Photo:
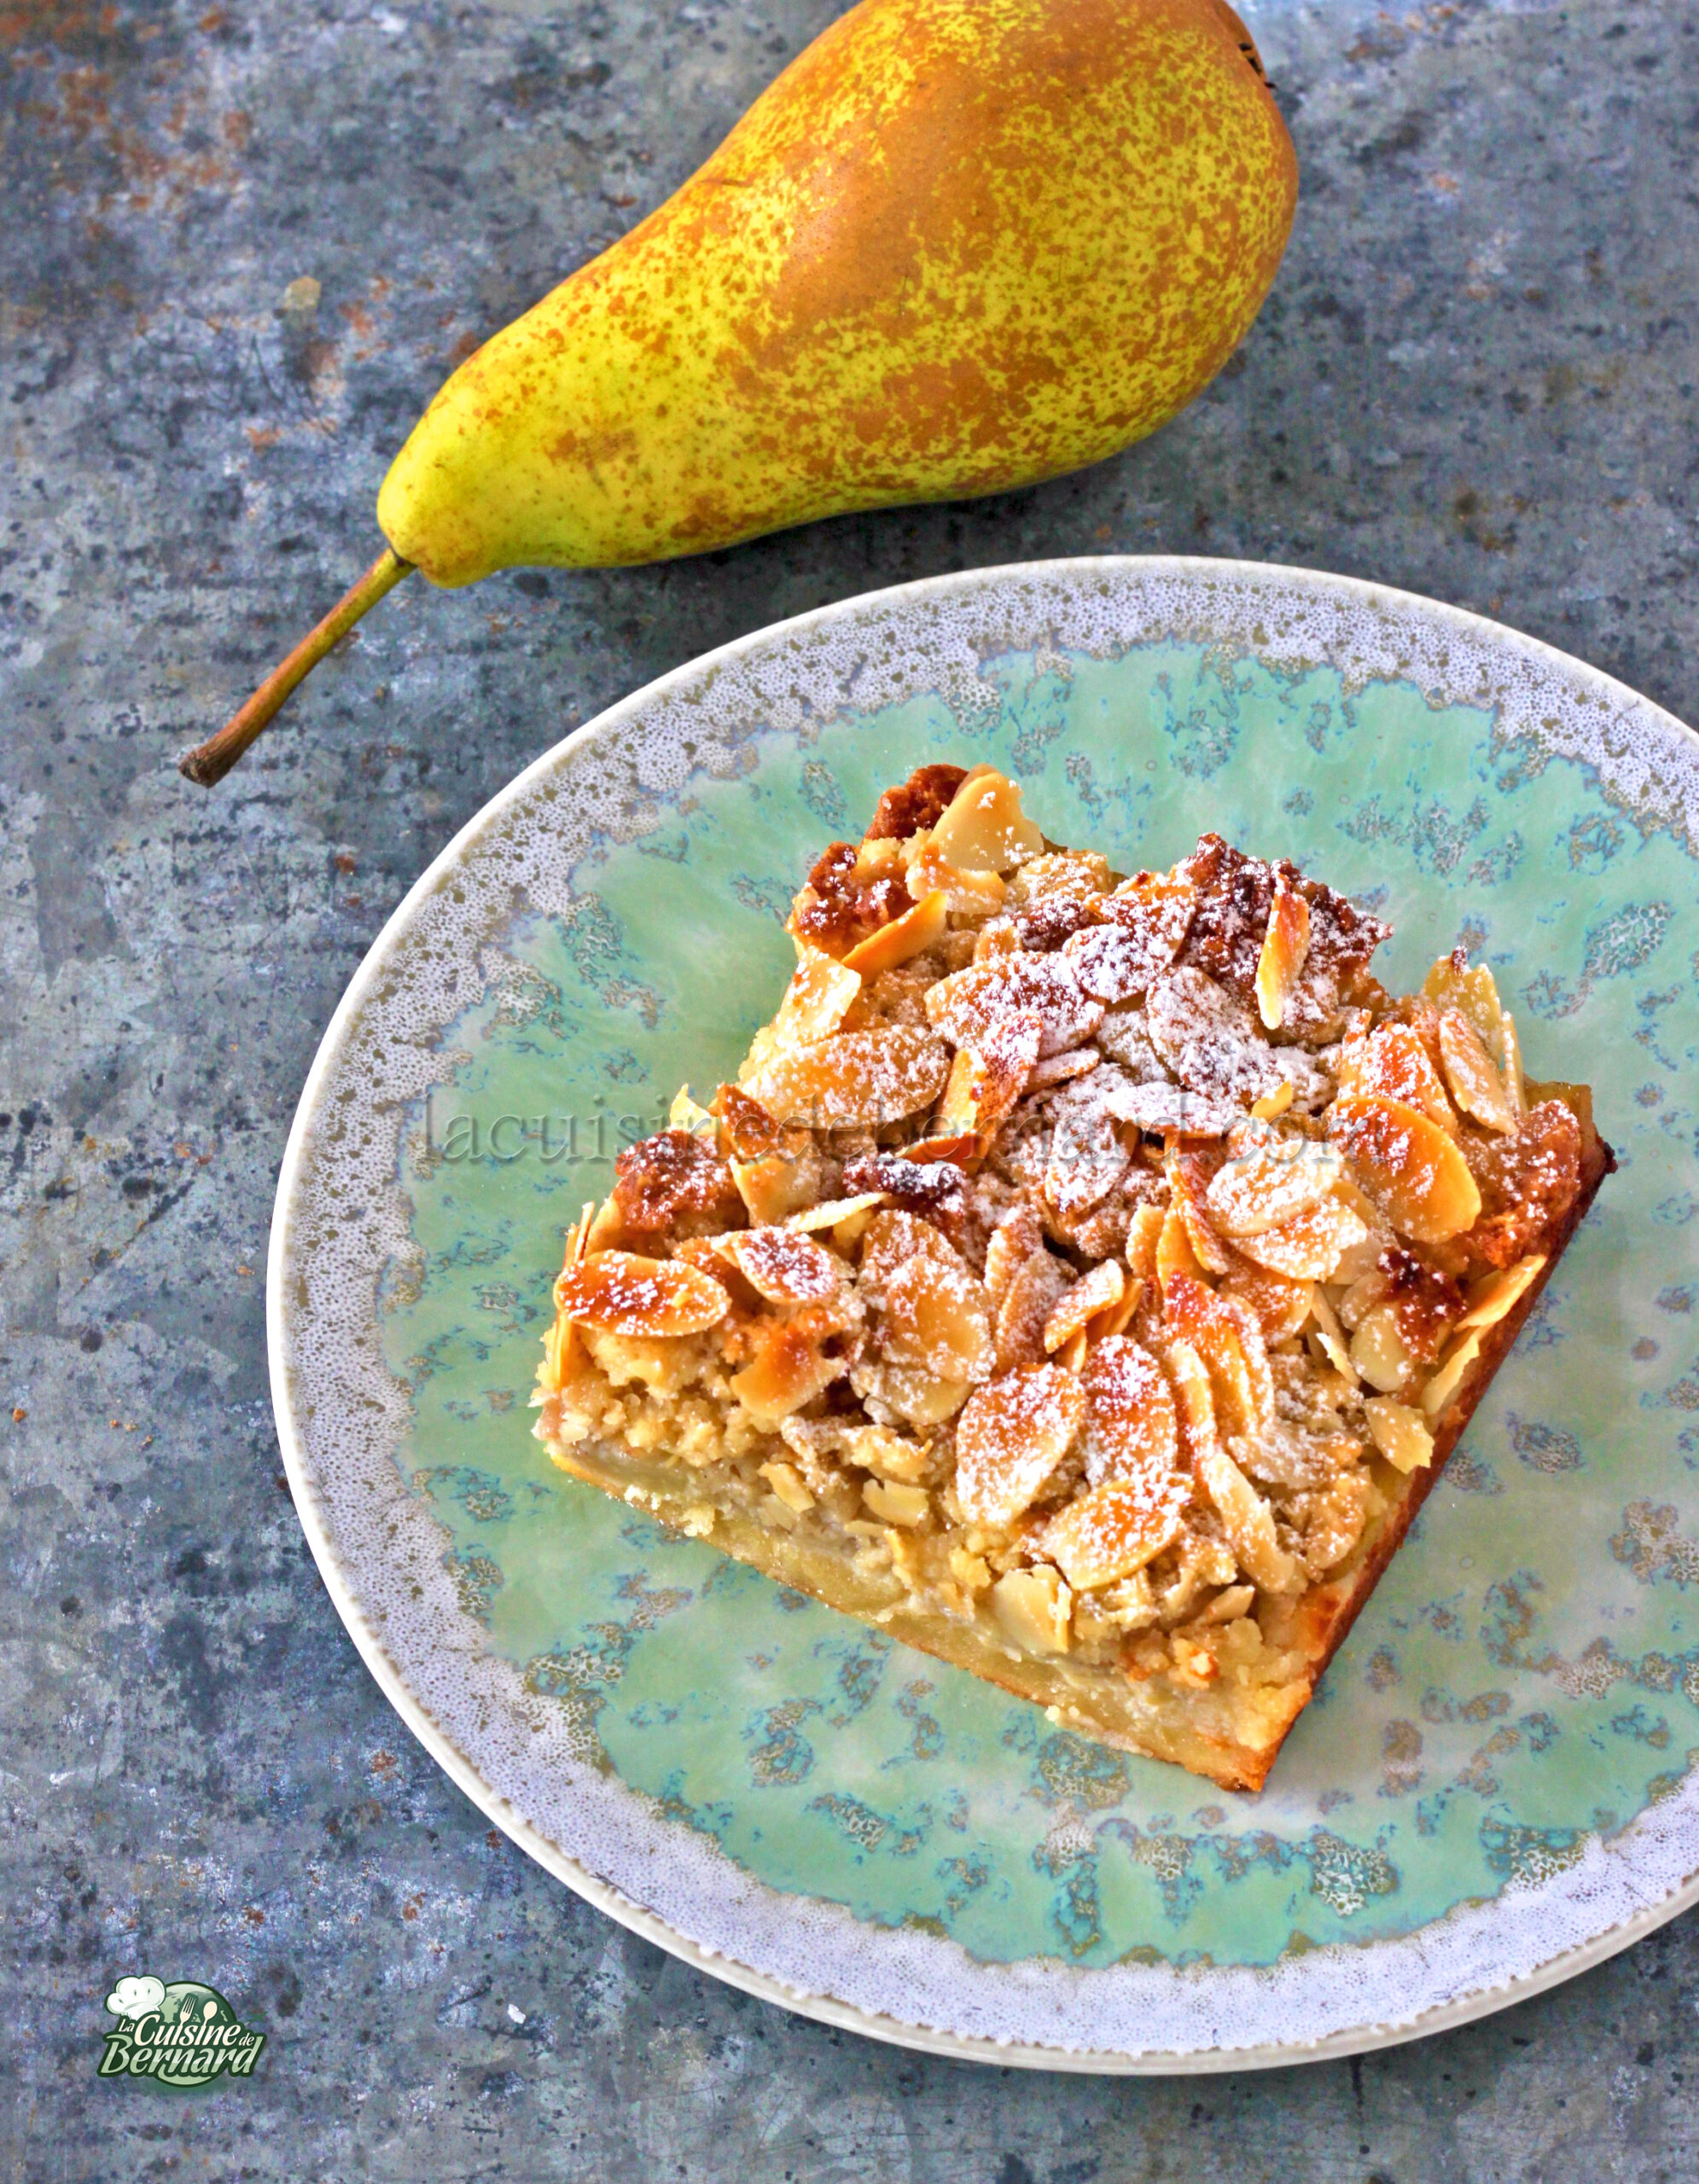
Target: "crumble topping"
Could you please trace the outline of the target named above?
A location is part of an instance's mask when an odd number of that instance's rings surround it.
[[[992,769],[928,766],[883,796],[863,842],[832,845],[794,901],[795,976],[738,1075],[702,1108],[682,1093],[672,1128],[621,1154],[612,1197],[573,1229],[540,1382],[541,1437],[558,1458],[597,1440],[648,1453],[687,1474],[710,1537],[716,1509],[833,1543],[929,1608],[992,1632],[1005,1651],[1187,1690],[1284,1687],[1304,1672],[1295,1632],[1306,1592],[1353,1564],[1458,1397],[1486,1334],[1538,1278],[1580,1186],[1581,1129],[1561,1099],[1527,1100],[1516,1028],[1484,967],[1443,958],[1417,996],[1388,996],[1368,970],[1388,926],[1288,862],[1264,863],[1208,834],[1170,871],[1117,875],[1099,856],[1049,845]]]

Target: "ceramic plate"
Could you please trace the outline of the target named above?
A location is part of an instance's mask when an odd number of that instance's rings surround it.
[[[1503,628],[1405,595],[1307,572],[1215,561],[1100,558],[973,573],[855,599],[737,642],[655,683],[544,756],[458,835],[392,917],[339,1008],[311,1074],[282,1167],[268,1287],[275,1406],[296,1503],[331,1595],[387,1696],[460,1786],[549,1870],[648,1937],[757,1994],[891,2041],[1007,2062],[1106,2071],[1223,2068],[1350,2052],[1466,2020],[1608,1955],[1699,1895],[1699,747],[1670,717],[1595,671]],[[1288,855],[1392,919],[1382,974],[1402,986],[1459,940],[1488,961],[1523,1025],[1532,1074],[1591,1080],[1620,1164],[1389,1572],[1255,1799],[1056,1730],[1040,1712],[827,1611],[562,1478],[532,1438],[528,1403],[565,1228],[609,1182],[617,1144],[659,1125],[681,1079],[705,1092],[730,1071],[788,974],[784,907],[819,847],[862,827],[882,785],[945,758],[1005,768],[1050,836],[1102,847],[1120,868],[1172,863],[1211,828],[1264,856]]]

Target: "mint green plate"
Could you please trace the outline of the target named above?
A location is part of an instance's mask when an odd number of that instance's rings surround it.
[[[1096,559],[947,578],[850,601],[741,641],[640,692],[538,760],[450,845],[389,921],[338,1009],[308,1080],[280,1180],[269,1285],[274,1401],[296,1503],[334,1601],[397,1711],[470,1797],[550,1870],[626,1925],[756,1994],[883,2037],[940,2051],[1080,2070],[1200,2070],[1349,2052],[1464,2020],[1597,1961],[1699,1892],[1699,745],[1669,716],[1591,670],[1500,627],[1407,595],[1306,572],[1223,562]],[[1210,828],[1264,855],[1289,855],[1393,920],[1382,975],[1404,984],[1459,940],[1487,960],[1523,1024],[1531,1074],[1591,1081],[1620,1163],[1427,1507],[1256,1799],[1059,1732],[1038,1711],[847,1621],[561,1478],[531,1437],[528,1401],[565,1228],[686,1077],[701,1092],[729,1072],[787,974],[784,904],[827,839],[860,829],[882,786],[945,757],[1006,768],[1050,836],[1102,847],[1121,868],[1171,863]]]

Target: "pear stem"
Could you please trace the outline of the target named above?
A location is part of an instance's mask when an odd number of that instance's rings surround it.
[[[219,732],[178,757],[178,770],[195,783],[210,788],[224,777],[264,730],[297,686],[365,613],[410,572],[414,566],[387,548],[316,627],[293,648]]]

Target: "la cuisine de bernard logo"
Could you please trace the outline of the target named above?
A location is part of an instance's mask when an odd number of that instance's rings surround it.
[[[143,2078],[181,2092],[203,2089],[223,2077],[251,2077],[267,2036],[245,2028],[224,1997],[207,1984],[195,1981],[164,1982],[148,1974],[119,1978],[105,2001],[106,2010],[119,2022],[107,2032],[97,2074],[102,2077]]]

